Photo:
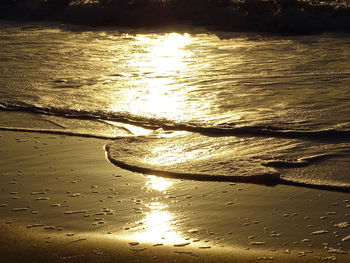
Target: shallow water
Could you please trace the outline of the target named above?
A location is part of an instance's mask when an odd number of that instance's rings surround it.
[[[203,28],[145,28],[141,29],[119,28],[92,28],[51,24],[17,24],[3,21],[0,26],[1,35],[0,64],[0,124],[2,128],[25,129],[31,130],[113,138],[116,140],[106,147],[111,161],[128,169],[179,177],[186,177],[209,180],[245,181],[267,184],[287,183],[347,190],[350,186],[349,166],[350,140],[350,63],[350,36],[345,34],[325,34],[308,36],[264,35],[253,33],[234,33],[218,31],[209,31]]]

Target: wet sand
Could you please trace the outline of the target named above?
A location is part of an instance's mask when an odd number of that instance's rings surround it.
[[[107,162],[103,146],[110,141],[60,135],[4,131],[0,131],[0,251],[3,262],[216,262],[257,262],[262,261],[285,262],[349,262],[350,234],[350,194],[287,186],[268,186],[239,183],[194,181],[164,178],[133,173],[119,168]]]

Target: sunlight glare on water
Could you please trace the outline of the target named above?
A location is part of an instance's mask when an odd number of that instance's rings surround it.
[[[178,144],[174,143],[174,144],[167,145],[161,146],[163,145],[156,145],[152,146],[149,150],[151,154],[145,157],[144,161],[153,165],[162,166],[168,167],[169,165],[173,165],[187,162],[194,159],[200,159],[202,154],[207,149],[198,149],[191,151],[186,150],[186,145]]]
[[[128,165],[129,169],[145,169],[155,175],[158,171],[184,176],[190,174],[197,177],[224,176],[236,178],[243,176],[279,174],[286,180],[316,184],[337,185],[341,183],[349,185],[348,163],[350,128],[349,49],[350,37],[340,34],[330,34],[298,36],[290,35],[258,35],[254,33],[231,33],[194,27],[182,28],[88,30],[84,28],[76,31],[65,28],[53,29],[44,25],[23,26],[14,24],[7,24],[1,28],[0,42],[2,49],[0,63],[0,105],[4,110],[0,119],[1,127],[15,127],[88,136],[105,136],[116,140],[107,146],[109,160],[116,164]]]
[[[130,69],[135,70],[134,76],[129,83],[130,88],[125,90],[123,94],[115,93],[118,98],[118,104],[112,104],[110,108],[114,111],[120,111],[120,108],[126,107],[131,114],[155,118],[163,118],[181,121],[186,118],[185,113],[189,110],[189,106],[187,102],[190,90],[194,89],[194,87],[184,86],[182,87],[178,80],[181,77],[193,74],[190,64],[195,60],[193,52],[188,46],[196,39],[189,34],[168,33],[163,35],[141,34],[136,36],[137,46],[142,48],[131,55],[129,62]],[[122,100],[119,99],[122,95]],[[121,100],[123,105],[120,105]]]
[[[148,52],[144,58],[145,60],[139,62],[135,61],[131,61],[132,64],[137,67],[144,68],[153,69],[155,76],[162,77],[168,76],[174,74],[181,73],[186,65],[186,58],[191,56],[192,52],[186,49],[186,45],[190,44],[193,40],[191,36],[187,33],[182,35],[177,33],[171,33],[155,39],[151,41],[145,36],[139,36],[138,39],[145,42],[145,43],[149,43]]]

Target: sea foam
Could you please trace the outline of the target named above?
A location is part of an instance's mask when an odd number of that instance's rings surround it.
[[[188,133],[182,133],[173,136],[158,134],[120,138],[106,145],[107,156],[111,162],[121,167],[132,171],[163,176],[199,180],[231,181],[255,183],[270,185],[284,184],[333,190],[347,191],[350,187],[350,183],[347,177],[338,176],[338,180],[327,180],[327,174],[330,168],[328,163],[332,163],[336,166],[342,162],[346,162],[347,152],[336,154],[321,154],[327,149],[316,145],[287,140],[261,137],[250,137],[242,138],[229,136],[225,137],[209,137],[198,134]],[[320,174],[310,174],[316,167],[324,172]],[[328,146],[328,151],[342,151],[336,147]],[[310,156],[310,152],[319,153],[318,155]],[[344,159],[337,159],[340,155]],[[296,156],[305,156],[298,159]]]

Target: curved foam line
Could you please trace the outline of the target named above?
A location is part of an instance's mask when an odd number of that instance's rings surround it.
[[[296,162],[290,161],[271,161],[263,163],[261,164],[264,166],[278,168],[294,168],[305,167],[309,165],[309,162],[305,161],[301,160],[303,161],[294,161]]]
[[[150,129],[157,129],[161,128],[165,130],[180,130],[198,133],[208,136],[258,136],[284,138],[297,139],[319,140],[330,139],[338,141],[350,141],[350,130],[337,130],[333,129],[317,131],[309,131],[287,130],[271,127],[256,126],[236,127],[208,127],[191,125],[183,123],[177,123],[171,120],[146,118],[142,117],[115,113],[101,112],[95,112],[72,110],[54,109],[39,107],[32,105],[19,105],[1,104],[0,102],[0,110],[9,111],[18,111],[63,117],[68,118],[82,119],[99,120],[114,121],[131,124],[137,126]]]
[[[264,173],[259,175],[247,176],[230,176],[216,175],[206,174],[184,173],[174,172],[155,169],[134,165],[129,164],[115,159],[110,156],[109,151],[109,146],[105,144],[106,157],[111,163],[121,168],[134,172],[139,172],[137,173],[156,175],[164,177],[176,178],[203,181],[216,181],[239,182],[262,184],[272,186],[277,185],[280,179],[279,174],[277,173]]]
[[[328,159],[343,156],[345,155],[341,153],[325,153],[327,154],[323,154],[306,157],[299,159],[295,161],[283,160],[279,160],[269,161],[261,164],[264,166],[278,168],[296,168],[305,167],[315,163],[321,162]]]
[[[350,186],[342,185],[331,185],[313,184],[302,182],[298,182],[285,179],[280,177],[280,173],[266,173],[258,175],[250,176],[230,176],[216,175],[206,174],[184,173],[180,173],[155,169],[133,165],[117,160],[111,157],[109,153],[109,146],[105,144],[106,157],[111,163],[119,167],[130,171],[144,174],[148,174],[172,178],[187,179],[201,181],[211,181],[234,182],[249,183],[269,186],[284,185],[296,186],[301,187],[332,191],[345,192],[349,192]]]
[[[294,186],[309,188],[323,190],[331,191],[344,192],[348,193],[350,190],[350,185],[335,185],[317,184],[313,184],[305,182],[301,182],[293,181],[287,179],[281,178],[280,180],[280,184]]]
[[[333,185],[312,184],[304,182],[297,182],[285,179],[280,177],[280,174],[276,173],[265,173],[260,175],[248,176],[222,176],[218,175],[185,173],[179,173],[147,168],[128,164],[124,162],[113,159],[109,154],[108,149],[109,149],[108,145],[105,145],[106,157],[111,163],[121,168],[134,172],[156,175],[166,177],[204,181],[212,181],[235,182],[250,183],[271,186],[275,186],[280,184],[324,190],[344,192],[349,192],[350,186],[340,185],[339,186]],[[111,140],[119,138],[121,136],[106,136],[73,132],[60,130],[39,129],[35,129],[11,127],[0,127],[0,130],[10,131],[27,132],[44,133],[48,134],[65,135],[89,138],[106,139]]]

